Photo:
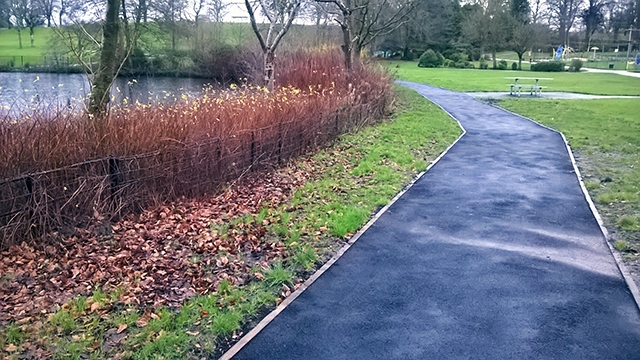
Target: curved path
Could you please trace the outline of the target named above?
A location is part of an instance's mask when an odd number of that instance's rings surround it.
[[[481,103],[466,95],[413,83],[402,83],[439,104],[461,122],[467,132],[454,147],[384,213],[347,252],[238,353],[236,359],[621,359],[640,357],[640,314],[585,199],[564,142],[560,135],[523,118]]]

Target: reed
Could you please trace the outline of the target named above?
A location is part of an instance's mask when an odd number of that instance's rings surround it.
[[[221,185],[249,172],[276,166],[291,158],[325,144],[340,134],[381,118],[387,110],[390,94],[390,80],[384,73],[361,66],[350,73],[342,69],[340,51],[327,50],[319,52],[300,52],[283,57],[278,64],[278,88],[274,93],[248,83],[223,90],[208,89],[198,98],[183,97],[174,102],[150,105],[128,104],[112,108],[108,117],[99,119],[83,114],[66,111],[30,111],[18,120],[6,115],[0,123],[0,233],[3,247],[28,238],[35,239],[55,237],[66,226],[80,226],[90,220],[109,218],[181,196],[199,196],[216,191]]]

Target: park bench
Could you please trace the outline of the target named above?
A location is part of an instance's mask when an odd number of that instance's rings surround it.
[[[554,80],[551,78],[540,78],[518,77],[508,77],[504,79],[508,79],[513,80],[514,83],[506,85],[510,87],[510,95],[520,97],[523,90],[524,89],[529,92],[531,96],[541,96],[542,89],[547,87],[540,85],[540,80]],[[522,83],[522,81],[532,81],[533,79],[536,83]]]

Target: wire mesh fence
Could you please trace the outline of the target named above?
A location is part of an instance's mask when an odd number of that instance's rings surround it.
[[[214,138],[188,143],[176,143],[157,151],[131,156],[116,157],[111,156],[45,171],[25,174],[0,181],[0,244],[2,248],[27,240],[42,242],[55,241],[57,236],[77,226],[82,226],[97,219],[117,217],[127,213],[138,211],[144,207],[184,196],[189,197],[199,196],[214,192],[227,182],[241,177],[246,173],[274,167],[290,159],[328,143],[338,135],[380,119],[387,110],[389,101],[387,93],[382,93],[361,104],[346,106],[332,112],[316,114],[313,118],[288,119],[265,127],[245,130],[222,138]]]

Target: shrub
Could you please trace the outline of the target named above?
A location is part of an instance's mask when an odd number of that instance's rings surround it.
[[[461,60],[455,63],[455,65],[456,68],[471,68],[472,66],[473,65],[469,62],[465,60]]]
[[[531,71],[552,72],[560,72],[564,71],[565,66],[564,62],[558,61],[549,61],[547,62],[541,62],[534,64],[531,65]]]
[[[443,54],[445,58],[451,60],[456,63],[460,61],[464,61],[468,60],[468,56],[467,54],[458,52],[454,50],[448,50],[443,53]]]
[[[497,69],[500,70],[506,70],[508,65],[507,61],[505,60],[500,60],[497,66]]]
[[[488,65],[487,61],[483,58],[480,58],[480,62],[479,65],[480,69],[488,69]]]
[[[582,68],[583,64],[583,61],[575,58],[571,60],[569,71],[578,72]]]
[[[455,67],[456,63],[453,61],[449,59],[445,59],[443,63],[444,68],[445,67],[449,67],[450,68]]]
[[[513,62],[511,66],[512,70],[518,70],[518,64],[515,62]]]
[[[210,90],[198,98],[184,95],[183,100],[149,105],[114,106],[107,116],[98,120],[71,110],[51,108],[26,109],[15,119],[0,108],[0,249],[33,237],[55,236],[51,230],[86,224],[95,212],[108,217],[124,214],[158,202],[210,193],[246,172],[268,168],[323,145],[341,133],[379,119],[388,112],[390,81],[383,72],[357,65],[350,74],[344,69],[340,50],[318,52],[303,52],[279,58],[278,89],[272,92],[250,85],[233,86],[225,90]]]
[[[428,67],[430,68],[442,66],[444,62],[444,57],[438,52],[433,51],[432,49],[427,49],[420,57],[418,67]]]

